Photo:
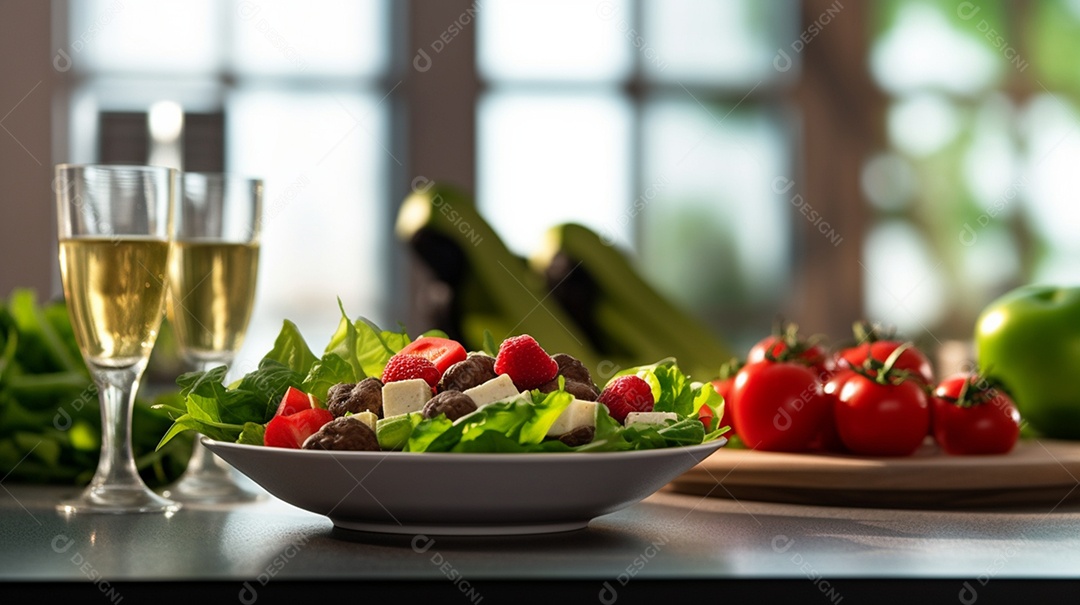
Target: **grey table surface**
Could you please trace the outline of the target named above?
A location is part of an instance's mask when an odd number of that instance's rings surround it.
[[[211,582],[245,603],[245,591],[264,592],[276,583],[352,581],[401,582],[403,587],[434,583],[472,600],[484,582],[570,581],[600,599],[655,581],[705,582],[783,580],[830,602],[845,602],[845,581],[936,580],[941,593],[965,602],[965,591],[982,599],[1007,580],[1074,580],[1080,577],[1080,503],[1004,510],[937,511],[823,507],[699,497],[662,491],[632,507],[595,519],[586,530],[552,535],[508,537],[457,537],[393,536],[340,531],[327,518],[298,509],[269,496],[256,503],[226,506],[190,506],[173,515],[62,515],[54,505],[77,489],[0,484],[0,588],[87,585],[107,596],[124,582]]]

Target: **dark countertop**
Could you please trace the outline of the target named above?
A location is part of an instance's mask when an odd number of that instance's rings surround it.
[[[882,602],[896,596],[933,594],[951,602],[991,602],[1015,598],[1016,589],[1061,590],[1058,580],[1080,579],[1080,504],[993,511],[929,511],[822,507],[706,498],[663,491],[630,508],[595,519],[585,531],[537,536],[465,538],[379,535],[335,530],[329,520],[271,498],[245,505],[189,507],[173,515],[93,515],[65,517],[53,505],[78,489],[0,484],[0,594],[65,594],[92,591],[112,602],[137,602],[166,588],[245,602],[257,595],[260,604],[303,595],[314,580],[324,589],[362,584],[394,594],[436,594],[474,602],[502,602],[516,595],[578,594],[590,602],[632,601],[625,596],[703,593],[802,595],[811,602]]]

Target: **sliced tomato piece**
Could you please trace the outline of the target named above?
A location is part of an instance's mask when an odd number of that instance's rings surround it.
[[[317,398],[294,387],[290,387],[282,398],[274,416],[288,416],[304,410],[321,407]]]
[[[425,358],[432,362],[441,374],[453,364],[466,359],[467,352],[463,345],[451,339],[427,336],[419,338],[400,350],[399,354],[413,355]]]
[[[334,419],[333,415],[327,410],[320,408],[312,408],[297,412],[293,414],[276,416],[268,422],[264,436],[264,445],[268,446],[295,449],[300,449],[306,439],[311,435],[315,433],[325,424]]]

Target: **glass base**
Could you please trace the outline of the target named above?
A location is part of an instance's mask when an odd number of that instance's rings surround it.
[[[191,504],[224,504],[252,502],[262,499],[264,495],[246,488],[239,484],[235,476],[236,471],[223,460],[201,444],[201,436],[196,436],[192,454],[187,468],[179,480],[165,491],[164,495],[175,500]]]
[[[63,513],[163,513],[171,514],[181,509],[181,503],[159,496],[144,486],[119,486],[115,487],[103,486],[90,486],[76,499],[64,501],[57,505],[57,510]]]
[[[215,474],[203,475],[192,473],[184,476],[162,493],[168,498],[188,504],[221,504],[253,502],[263,499],[265,495],[257,492],[251,491],[240,485],[228,474],[219,475]]]

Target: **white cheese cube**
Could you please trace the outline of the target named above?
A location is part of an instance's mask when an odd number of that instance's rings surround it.
[[[432,393],[430,385],[423,379],[412,379],[386,383],[382,388],[383,412],[384,419],[413,412],[420,412],[427,401],[431,399]]]
[[[628,426],[635,424],[664,426],[668,420],[677,421],[678,417],[676,413],[672,412],[629,412],[625,418],[624,425]]]
[[[580,427],[595,427],[599,403],[575,399],[562,413],[553,424],[547,433],[549,437],[560,436]]]
[[[466,390],[464,394],[470,397],[479,408],[492,403],[512,398],[519,395],[519,391],[514,385],[512,379],[506,374],[501,374],[495,378],[488,380],[482,384]]]
[[[378,420],[377,415],[369,411],[366,410],[357,414],[347,414],[346,417],[361,422],[365,424],[374,431],[376,430],[376,424]]]

